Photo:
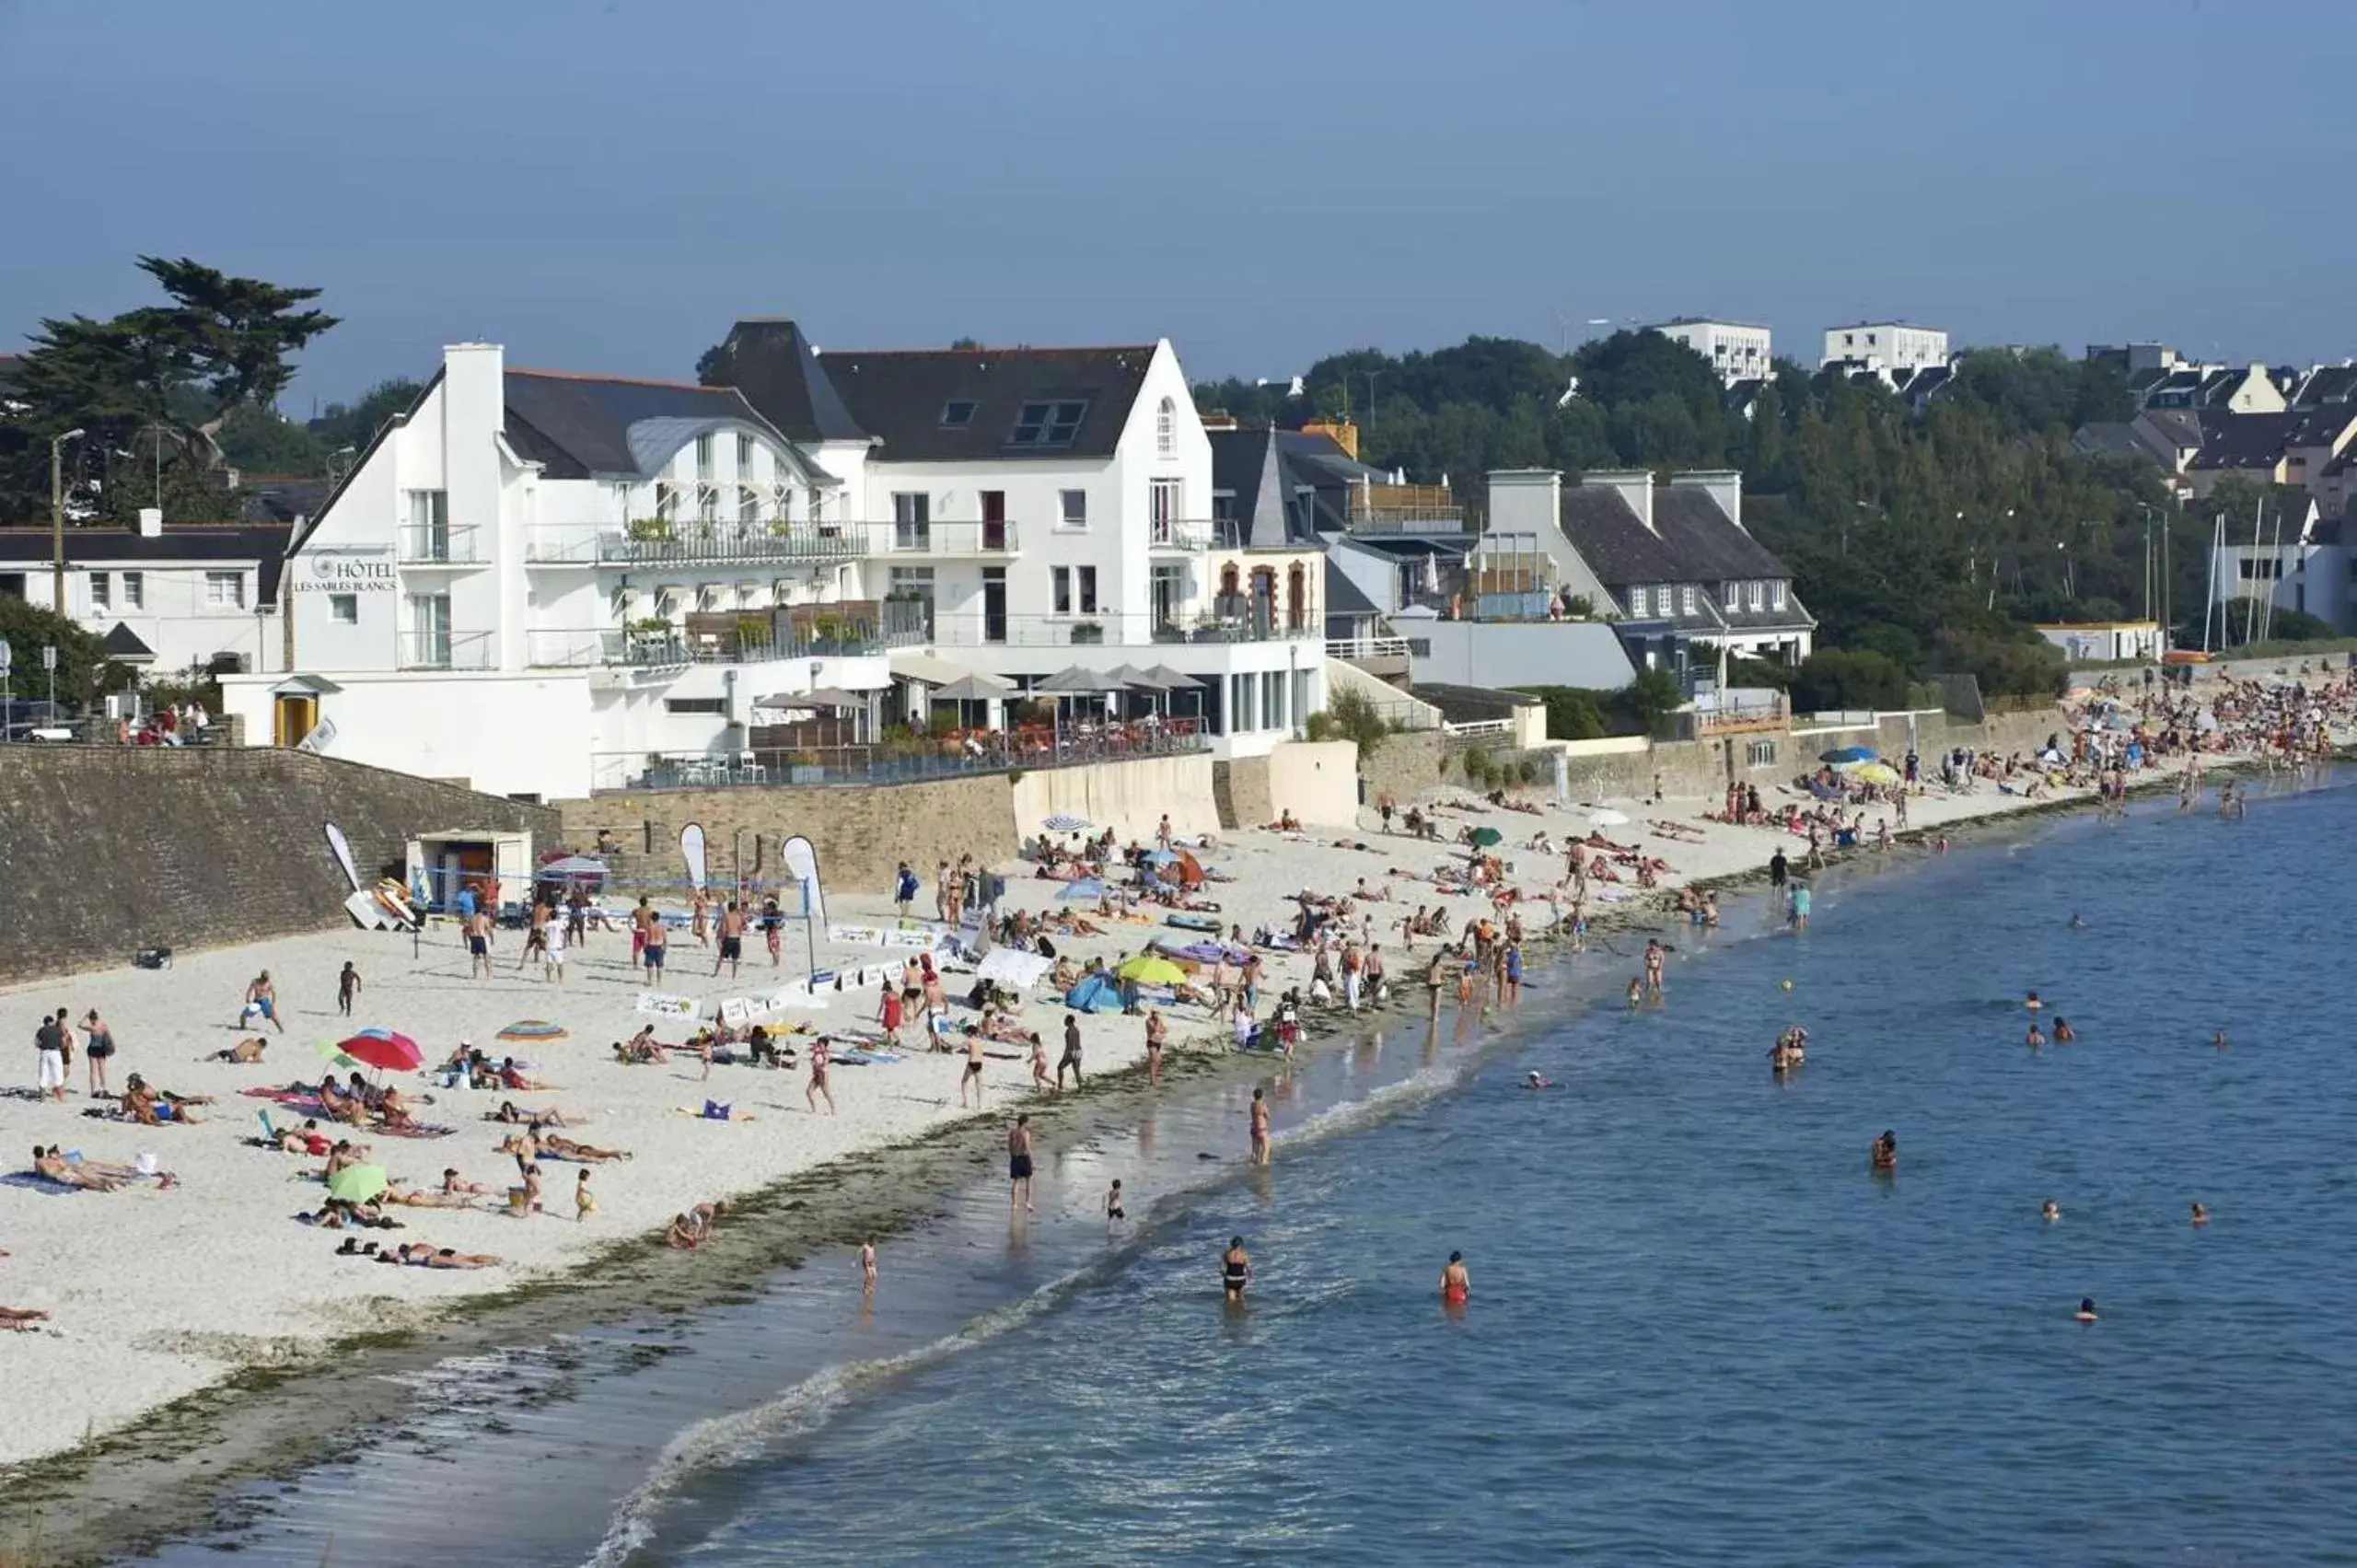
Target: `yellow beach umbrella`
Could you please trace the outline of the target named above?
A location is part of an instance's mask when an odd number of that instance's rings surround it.
[[[1121,964],[1116,971],[1120,978],[1146,985],[1178,985],[1186,980],[1186,971],[1174,962],[1154,954],[1141,954]]]

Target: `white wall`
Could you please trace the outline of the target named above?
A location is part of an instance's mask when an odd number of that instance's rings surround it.
[[[1772,367],[1772,334],[1770,329],[1740,323],[1698,321],[1664,323],[1651,329],[1689,346],[1712,363],[1725,382],[1769,376]]]
[[[545,799],[587,793],[593,731],[588,678],[581,674],[509,675],[490,672],[338,675],[340,690],[319,696],[319,717],[334,726],[334,739],[322,749],[326,754],[426,777],[456,781],[492,794],[534,794]],[[244,716],[249,743],[266,743],[272,733],[272,679],[242,678],[223,683],[225,711]]]
[[[1308,742],[1289,740],[1273,748],[1269,754],[1269,782],[1271,803],[1280,813],[1289,810],[1305,824],[1353,827],[1358,819],[1357,746],[1353,741]]]
[[[226,653],[239,656],[250,672],[279,668],[282,635],[278,613],[258,614],[259,571],[251,562],[195,563],[168,559],[109,561],[102,565],[76,565],[69,534],[65,598],[70,613],[91,633],[100,636],[122,622],[157,654],[149,673],[157,678],[171,676]],[[237,571],[243,609],[214,609],[209,602],[207,579],[210,573]],[[50,608],[53,573],[44,564],[25,564],[27,602]],[[101,610],[93,603],[92,575],[106,578],[109,606]],[[135,609],[129,604],[125,574],[137,574],[142,604]]]
[[[1610,625],[1601,622],[1486,622],[1419,620],[1399,624],[1403,633],[1411,638],[1412,679],[1418,683],[1435,682],[1496,689],[1538,685],[1560,685],[1616,691],[1633,681],[1635,671]],[[1430,651],[1412,654],[1419,646]]]
[[[1949,348],[1948,334],[1944,331],[1898,322],[1883,321],[1852,324],[1825,331],[1822,363],[1854,361],[1871,368],[1903,371],[1946,363]]]

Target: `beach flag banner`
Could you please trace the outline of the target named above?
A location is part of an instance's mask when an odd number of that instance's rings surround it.
[[[829,1005],[831,993],[812,988],[807,983],[796,982],[766,993],[722,1000],[719,1016],[729,1025],[739,1028],[789,1015]]]
[[[835,924],[829,927],[830,940],[834,943],[848,946],[884,947],[887,934],[883,927],[853,924]]]
[[[695,889],[702,890],[706,885],[707,870],[705,831],[700,823],[691,822],[680,830],[679,843],[689,884]]]
[[[634,1011],[641,1016],[693,1023],[702,1013],[702,1004],[695,998],[643,991],[637,997]]]
[[[409,924],[394,918],[372,891],[356,889],[343,900],[343,906],[357,926],[364,930],[399,931],[410,929]]]
[[[936,950],[949,939],[946,932],[937,928],[900,928],[884,932],[882,945],[888,948],[930,951]]]
[[[815,845],[808,838],[797,834],[785,839],[779,849],[784,868],[801,882],[806,918],[821,923],[826,919],[822,887]]]
[[[355,891],[361,890],[361,882],[348,842],[339,827],[332,823],[326,823],[324,827],[324,833],[331,852],[347,878],[350,887]]]

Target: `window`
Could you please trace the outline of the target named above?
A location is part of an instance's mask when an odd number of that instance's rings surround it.
[[[1261,679],[1260,710],[1265,727],[1274,729],[1285,727],[1285,687],[1288,673],[1283,671],[1263,672]]]
[[[738,488],[737,520],[740,524],[752,524],[758,520],[760,495],[760,488],[751,484],[740,484]]]
[[[209,571],[204,574],[205,606],[209,609],[242,609],[244,605],[244,581],[242,573],[233,571]]]
[[[1787,608],[1787,583],[1782,579],[1771,583],[1770,587],[1771,607],[1780,612]]]
[[[1052,610],[1054,614],[1066,615],[1072,613],[1071,594],[1071,568],[1060,565],[1051,568]]]
[[[1774,739],[1757,739],[1747,743],[1747,765],[1754,769],[1775,765],[1778,754],[1778,745]]]
[[[1097,568],[1091,564],[1076,567],[1056,566],[1051,568],[1051,594],[1053,612],[1060,615],[1080,614],[1086,615],[1097,613]]]
[[[699,479],[707,481],[713,476],[714,445],[712,434],[708,432],[696,436],[694,446],[694,457],[696,474]]]
[[[1257,727],[1254,718],[1254,700],[1257,685],[1254,676],[1248,673],[1240,673],[1230,676],[1231,708],[1227,728],[1230,734],[1246,733]]]
[[[1076,568],[1078,611],[1083,614],[1094,614],[1097,611],[1097,568],[1093,565],[1083,565]]]
[[[1074,530],[1085,530],[1088,525],[1087,498],[1086,490],[1067,489],[1060,492],[1060,528]]]
[[[1747,610],[1755,612],[1759,611],[1764,607],[1764,583],[1754,581],[1747,584]]]
[[[1161,459],[1173,459],[1176,455],[1176,405],[1172,399],[1166,397],[1159,401],[1156,416],[1156,456]]]
[[[1022,404],[1008,444],[1018,447],[1052,448],[1071,447],[1089,404],[1085,401],[1039,401]]]
[[[1157,478],[1149,481],[1149,538],[1152,544],[1166,545],[1174,542],[1177,521],[1180,515],[1180,482],[1176,479]]]
[[[737,476],[741,479],[749,477],[754,467],[755,442],[750,435],[739,432],[736,438],[736,469]]]
[[[721,697],[666,699],[665,707],[668,713],[678,714],[723,714],[726,712],[726,699]]]
[[[1431,655],[1431,644],[1429,638],[1410,637],[1406,639],[1409,653],[1411,657],[1421,657],[1429,658]]]
[[[358,620],[358,598],[356,594],[331,594],[328,598],[329,612],[331,622],[356,626]]]
[[[895,530],[893,542],[895,550],[929,551],[930,496],[923,493],[895,493],[893,496]]]
[[[111,598],[110,574],[103,572],[91,572],[88,578],[88,603],[92,613],[101,613],[110,610]]]
[[[1692,585],[1683,585],[1678,588],[1679,601],[1679,614],[1686,616],[1694,616],[1698,611],[1698,597],[1697,590]]]
[[[128,611],[144,609],[144,573],[127,570],[120,575],[121,607]]]
[[[952,400],[945,404],[940,419],[940,425],[945,428],[965,428],[970,425],[976,411],[976,403],[970,400]]]

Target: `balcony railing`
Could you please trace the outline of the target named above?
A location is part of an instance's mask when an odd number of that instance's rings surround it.
[[[897,556],[925,556],[938,558],[987,557],[1016,554],[1019,550],[1016,524],[1011,521],[993,522],[969,520],[935,520],[922,526],[900,523],[866,525],[873,530],[873,547],[877,552]]]
[[[493,668],[495,644],[493,633],[486,632],[442,633],[412,631],[401,633],[397,654],[398,668],[404,670],[479,670]]]
[[[1460,533],[1465,531],[1465,507],[1455,500],[1449,486],[1434,484],[1389,484],[1371,483],[1353,487],[1348,494],[1347,523],[1351,530],[1378,533]]]
[[[1240,532],[1235,519],[1199,519],[1149,518],[1148,548],[1159,551],[1198,552],[1239,549]]]
[[[412,566],[474,564],[482,560],[477,552],[478,528],[471,525],[450,526],[408,525],[399,530],[396,553],[399,565]]]
[[[1346,661],[1386,659],[1406,660],[1411,655],[1408,640],[1401,636],[1364,636],[1353,638],[1328,639],[1326,646],[1327,656]]]
[[[527,562],[547,564],[696,565],[742,562],[829,562],[859,559],[867,553],[864,525],[848,523],[756,522],[641,519],[622,528],[543,527],[531,530],[526,544]]]
[[[1004,771],[1013,767],[1038,769],[1204,751],[1210,744],[1197,719],[1176,717],[1153,723],[1120,723],[989,731],[857,745],[789,749],[765,749],[723,752],[595,753],[592,757],[592,790],[718,788],[723,787],[874,785]]]
[[[938,647],[1137,647],[1139,644],[1241,643],[1318,637],[1320,633],[1308,629],[1286,630],[1280,618],[1264,616],[1183,616],[1174,621],[1156,621],[1147,614],[1122,615],[1109,611],[1065,616],[992,616],[968,611],[935,615],[929,643]]]
[[[725,612],[691,614],[683,623],[651,623],[621,628],[532,630],[525,633],[527,663],[535,668],[662,668],[701,664],[733,664],[878,655],[924,640],[919,606],[901,601],[863,601],[866,612],[833,612],[824,604],[736,616]]]

